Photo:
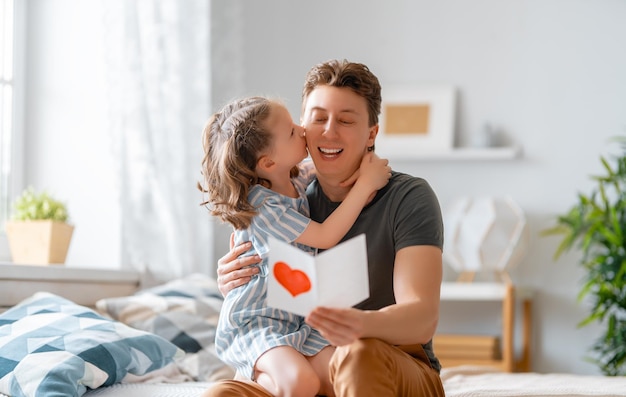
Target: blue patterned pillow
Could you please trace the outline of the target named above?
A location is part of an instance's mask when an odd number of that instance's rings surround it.
[[[92,310],[55,295],[41,292],[34,295],[0,315],[0,392],[16,397],[25,396],[82,396],[87,390],[120,382],[127,374],[142,375],[165,366],[185,353],[167,340],[150,333],[134,329],[126,325],[103,317]]]
[[[96,302],[96,309],[102,314],[135,328],[156,334],[172,342],[187,353],[178,363],[180,369],[197,381],[211,381],[233,377],[235,372],[217,357],[214,345],[216,328],[223,299],[220,293],[215,279],[202,274],[193,274],[164,284],[140,291],[134,295],[130,296],[103,299]]]

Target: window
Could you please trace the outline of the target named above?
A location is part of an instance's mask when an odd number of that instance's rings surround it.
[[[24,36],[22,33],[24,28],[25,2],[12,0],[0,0],[0,261],[6,260],[10,258],[5,232],[5,222],[9,216],[10,204],[21,185],[21,119],[21,99],[23,91],[20,82],[24,80],[20,69],[23,47],[20,41]]]

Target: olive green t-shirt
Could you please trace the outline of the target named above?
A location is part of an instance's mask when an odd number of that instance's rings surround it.
[[[443,225],[441,212],[438,200],[430,185],[424,179],[393,171],[389,182],[362,211],[357,220],[342,241],[349,239],[363,233],[366,235],[370,290],[370,297],[354,307],[373,311],[395,303],[393,288],[393,272],[396,252],[405,247],[419,245],[430,245],[443,248]],[[312,220],[322,223],[339,205],[339,202],[331,202],[323,193],[316,180],[308,188],[307,193]],[[433,352],[431,341],[423,346],[434,368],[440,371],[440,365]]]

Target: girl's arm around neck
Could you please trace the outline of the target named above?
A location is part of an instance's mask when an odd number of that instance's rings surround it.
[[[391,170],[386,159],[381,159],[368,153],[364,158],[361,164],[360,176],[355,184],[351,189],[346,198],[334,212],[322,223],[311,221],[305,230],[295,241],[312,247],[326,249],[335,246],[351,228],[365,205],[373,198],[377,190],[386,185],[391,174]]]

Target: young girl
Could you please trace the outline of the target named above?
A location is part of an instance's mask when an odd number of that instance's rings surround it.
[[[371,196],[388,182],[391,170],[387,161],[368,153],[361,164],[358,178],[348,196],[323,224],[310,221],[305,189],[314,177],[314,169],[311,161],[302,162],[307,156],[304,128],[294,123],[287,109],[279,102],[260,97],[252,97],[230,103],[211,117],[203,133],[204,156],[202,166],[207,202],[211,213],[234,226],[235,244],[250,241],[253,247],[245,255],[259,255],[262,259],[259,276],[243,286],[234,289],[226,296],[221,312],[216,335],[216,351],[222,360],[237,369],[238,373],[257,382],[275,396],[314,396],[329,382],[326,371],[316,371],[316,360],[327,360],[332,351],[327,342],[318,332],[305,323],[303,317],[266,306],[268,235],[289,242],[304,250],[314,252],[312,248],[329,248],[337,244],[348,231]]]

